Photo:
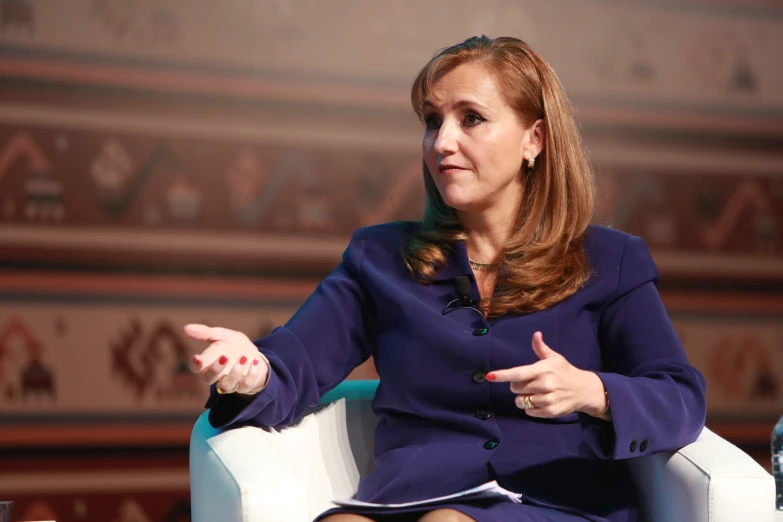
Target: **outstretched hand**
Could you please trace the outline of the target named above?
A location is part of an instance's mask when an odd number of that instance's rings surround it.
[[[246,335],[240,332],[220,327],[211,327],[199,324],[188,324],[182,330],[190,338],[211,343],[203,351],[191,359],[190,368],[206,384],[216,383],[222,393],[254,394],[263,389],[267,381],[269,369],[258,349]]]

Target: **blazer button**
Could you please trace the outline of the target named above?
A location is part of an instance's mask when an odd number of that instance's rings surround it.
[[[649,445],[649,440],[643,440],[640,445],[639,448],[640,452],[645,452]]]
[[[490,413],[484,410],[478,410],[475,412],[475,416],[479,419],[483,420],[487,420],[491,415]]]
[[[486,372],[480,371],[475,371],[472,376],[473,381],[480,384],[485,382],[486,380]]]
[[[479,328],[475,330],[471,333],[475,336],[482,336],[488,333],[489,329],[487,328]]]
[[[631,452],[635,452],[637,448],[638,444],[639,443],[635,440],[633,440],[630,444],[630,448],[629,448]]]
[[[494,449],[498,446],[499,442],[494,440],[490,440],[486,442],[483,444],[484,449],[490,450]]]

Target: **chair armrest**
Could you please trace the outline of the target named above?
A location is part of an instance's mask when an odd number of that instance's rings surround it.
[[[649,522],[774,522],[775,484],[770,474],[744,452],[705,427],[698,440],[674,453],[662,453],[646,457],[628,460],[637,480]]]
[[[279,430],[243,427],[221,431],[210,427],[206,412],[200,416],[192,432],[190,451],[191,501],[193,522],[221,521],[234,522],[309,522],[319,514],[333,506],[330,501],[337,497],[350,497],[356,490],[360,476],[368,472],[372,465],[373,432],[375,420],[368,400],[350,401],[341,398],[335,402],[318,406],[302,418],[297,425]]]

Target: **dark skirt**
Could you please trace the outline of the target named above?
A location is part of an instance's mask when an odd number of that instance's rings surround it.
[[[518,504],[508,501],[486,500],[458,503],[448,503],[426,506],[419,506],[390,509],[381,511],[372,509],[368,510],[356,507],[344,508],[340,507],[331,509],[318,516],[313,522],[317,522],[329,515],[344,513],[348,513],[366,516],[377,522],[415,522],[426,513],[433,510],[446,508],[453,509],[473,518],[476,522],[584,522],[588,519],[575,514],[529,504]]]

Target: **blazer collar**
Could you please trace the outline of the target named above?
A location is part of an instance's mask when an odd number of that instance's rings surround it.
[[[469,276],[473,276],[473,272],[469,264],[466,246],[464,240],[459,240],[446,255],[446,265],[438,271],[434,279],[436,281],[443,281],[450,280],[462,275]]]

